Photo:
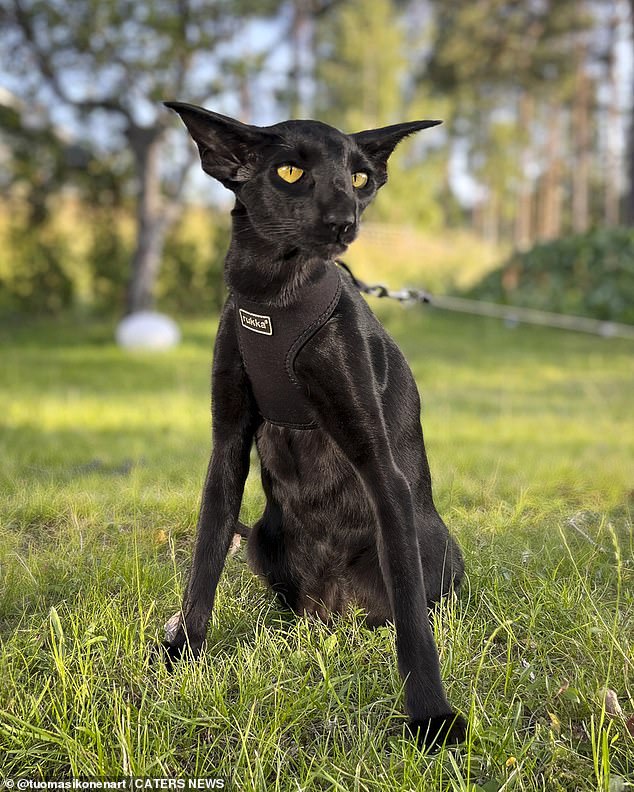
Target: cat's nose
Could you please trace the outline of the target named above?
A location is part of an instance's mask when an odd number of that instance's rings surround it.
[[[338,238],[345,234],[354,226],[355,220],[354,214],[350,213],[328,213],[323,218],[323,222],[333,234],[333,236]]]

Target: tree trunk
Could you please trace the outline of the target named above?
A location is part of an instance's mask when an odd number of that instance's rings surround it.
[[[628,132],[627,141],[628,167],[628,184],[627,199],[625,205],[625,220],[628,225],[634,226],[634,103],[632,103],[630,114],[630,127]],[[634,0],[630,0],[630,41],[634,45]],[[634,46],[632,46],[632,52],[631,54],[634,58]]]
[[[152,129],[141,129],[137,127],[128,130],[128,140],[134,153],[139,189],[137,199],[136,226],[136,247],[133,255],[131,280],[129,286],[127,300],[127,313],[150,309],[154,306],[156,282],[160,268],[165,238],[169,224],[169,219],[163,203],[159,173],[160,133]]]
[[[489,188],[489,194],[484,207],[483,220],[483,235],[485,240],[495,247],[499,242],[500,230],[499,198],[497,193],[493,188]]]
[[[247,62],[246,62],[240,69],[238,77],[238,81],[240,102],[240,109],[239,120],[246,124],[252,123],[253,109],[253,99],[251,89],[251,71]]]
[[[628,157],[629,161],[628,166],[628,192],[626,204],[626,221],[629,226],[634,226],[634,106],[631,115],[629,132],[628,137]]]
[[[628,138],[628,191],[626,207],[626,218],[628,225],[634,226],[634,104],[633,102],[631,110]],[[634,42],[634,0],[630,0],[630,41]],[[634,45],[631,52],[634,56]]]
[[[471,211],[471,227],[474,232],[481,237],[484,237],[483,210],[483,200],[478,200],[473,205]]]
[[[532,241],[532,180],[529,174],[531,158],[531,136],[533,117],[533,98],[525,91],[520,98],[519,109],[519,120],[520,128],[519,133],[526,136],[526,140],[523,146],[521,156],[521,171],[517,199],[517,207],[514,225],[514,239],[515,249],[524,250],[528,248]]]
[[[302,118],[305,112],[303,97],[303,88],[307,26],[308,26],[309,16],[306,0],[294,0],[292,10],[292,20],[290,33],[291,37],[291,66],[289,74],[289,101],[291,118]]]
[[[589,188],[591,149],[590,104],[590,82],[585,70],[586,46],[584,45],[579,48],[577,55],[577,68],[575,98],[573,108],[573,118],[574,152],[572,178],[572,220],[573,230],[578,233],[584,233],[589,228]]]
[[[605,148],[604,220],[605,226],[612,227],[619,225],[620,215],[620,202],[621,186],[620,173],[623,165],[620,161],[620,147],[622,128],[619,105],[619,88],[618,83],[616,50],[618,39],[619,16],[615,5],[612,11],[608,30],[609,38],[607,47],[606,68],[607,73],[608,101]]]
[[[541,191],[539,227],[540,227],[540,238],[546,240],[555,238],[561,234],[562,176],[561,147],[561,123],[562,119],[560,108],[553,102],[548,105],[546,155],[547,169],[542,178]]]

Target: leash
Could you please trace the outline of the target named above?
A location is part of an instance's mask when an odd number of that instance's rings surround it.
[[[430,305],[438,309],[494,318],[502,319],[510,326],[522,323],[593,334],[606,338],[624,338],[634,340],[634,325],[551,312],[516,306],[509,306],[446,295],[434,296],[425,290],[413,288],[403,288],[399,290],[393,290],[382,284],[367,284],[356,277],[347,264],[340,260],[336,260],[337,264],[347,271],[360,292],[374,297],[391,299],[403,303],[418,303]]]
[[[403,303],[414,302],[418,302],[426,304],[430,304],[436,302],[430,293],[422,289],[408,288],[403,288],[397,291],[390,289],[382,284],[377,284],[369,285],[357,278],[347,264],[340,259],[335,262],[349,273],[355,285],[362,293],[381,298],[389,298]]]

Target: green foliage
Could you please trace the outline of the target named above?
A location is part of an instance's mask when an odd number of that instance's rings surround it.
[[[482,0],[476,4],[470,0],[432,0],[435,16],[435,40],[428,60],[429,78],[439,91],[459,91],[465,95],[485,94],[492,86],[542,90],[564,85],[570,88],[572,65],[567,47],[575,33],[587,31],[594,22],[584,3],[577,0],[546,0],[540,3],[519,3],[512,0]]]
[[[9,231],[5,244],[0,251],[0,313],[21,313],[54,314],[66,309],[73,304],[76,294],[75,284],[65,267],[69,254],[67,237],[53,229],[40,228],[38,234],[21,225],[14,225]]]
[[[17,202],[5,207],[5,223],[0,235],[0,314],[58,314],[69,310],[87,313],[117,315],[123,313],[130,276],[130,263],[133,252],[129,219],[108,207],[75,206],[71,202],[58,211],[44,211],[44,218],[34,227],[29,211],[20,211]],[[184,213],[183,221],[171,229],[165,244],[165,264],[159,277],[157,292],[160,308],[175,313],[210,313],[221,306],[224,297],[223,262],[229,240],[229,225],[225,215],[193,209]]]
[[[106,210],[94,210],[90,213],[85,206],[77,215],[72,206],[67,206],[68,214],[45,212],[45,218],[35,225],[19,211],[8,220],[2,236],[4,242],[0,247],[0,312],[14,314],[58,314],[69,309],[102,313],[121,312],[129,274],[130,245],[114,215]]]
[[[120,312],[125,302],[125,296],[130,276],[130,262],[132,255],[132,244],[117,227],[113,217],[106,213],[101,222],[96,218],[90,226],[91,236],[90,244],[84,264],[85,273],[91,283],[90,289],[91,293],[87,306],[99,313],[113,313]]]
[[[166,242],[164,254],[165,263],[160,274],[157,291],[159,307],[174,313],[206,313],[219,310],[224,300],[225,294],[223,276],[224,258],[229,245],[230,235],[229,219],[219,214],[213,217],[213,223],[207,222],[196,230],[177,228],[169,236]]]
[[[520,306],[623,322],[634,323],[634,230],[627,228],[593,230],[585,234],[575,235],[538,245],[527,252],[513,254],[503,267],[489,274],[468,293],[472,297]]]
[[[318,47],[316,111],[320,119],[351,132],[374,126],[379,126],[401,120],[402,102],[399,90],[404,84],[407,65],[405,56],[406,46],[406,33],[402,20],[395,18],[394,3],[389,0],[375,0],[370,4],[361,0],[350,0],[336,5],[332,14],[326,16],[318,30]]]

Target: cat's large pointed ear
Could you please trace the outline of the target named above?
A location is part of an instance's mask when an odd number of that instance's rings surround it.
[[[179,114],[199,150],[202,167],[204,171],[230,189],[235,189],[240,183],[248,180],[254,173],[257,167],[258,153],[262,145],[275,140],[277,135],[262,128],[242,123],[234,119],[194,105],[180,102],[164,102],[165,106]]]
[[[358,132],[351,136],[359,147],[371,161],[380,167],[385,168],[389,157],[399,142],[408,136],[416,132],[443,123],[438,120],[421,120],[391,125],[386,127]]]

